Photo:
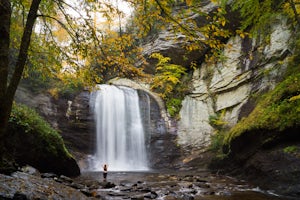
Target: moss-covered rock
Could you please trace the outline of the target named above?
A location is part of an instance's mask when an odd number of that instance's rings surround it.
[[[266,94],[264,98],[260,101],[252,113],[248,117],[243,119],[229,132],[225,138],[225,144],[229,144],[235,138],[245,133],[252,132],[262,131],[267,132],[283,132],[288,129],[296,127],[300,127],[300,97],[299,99],[300,91],[300,72],[289,76],[273,90]]]
[[[69,176],[76,176],[80,174],[80,170],[75,160],[65,147],[62,137],[32,109],[22,105],[14,106],[9,122],[8,137],[6,141],[6,149],[19,165],[30,165],[42,172],[52,172],[58,174],[63,174]]]
[[[219,169],[222,168],[227,172],[234,175],[242,176],[266,189],[275,189],[277,193],[299,197],[298,191],[300,183],[300,147],[300,69],[293,67],[293,73],[287,73],[285,79],[273,89],[257,100],[257,104],[253,111],[248,116],[244,118],[226,134],[223,143],[223,153],[228,156],[216,159],[212,162],[210,167]]]

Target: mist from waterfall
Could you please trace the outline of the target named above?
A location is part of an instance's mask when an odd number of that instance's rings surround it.
[[[90,164],[90,168],[97,171],[102,170],[102,166],[106,163],[110,171],[133,171],[148,170],[147,154],[145,144],[145,131],[143,126],[139,103],[139,97],[136,90],[128,87],[108,85],[100,85],[98,90],[93,94],[92,100],[93,99],[91,107],[93,107],[96,126],[96,150],[93,156]]]

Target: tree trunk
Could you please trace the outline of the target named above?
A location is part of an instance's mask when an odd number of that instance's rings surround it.
[[[9,118],[11,111],[15,93],[16,91],[22,76],[27,58],[30,41],[39,6],[41,0],[32,0],[31,6],[28,14],[26,24],[23,33],[15,70],[10,80],[8,80],[8,76],[9,58],[8,60],[10,37],[9,38],[10,29],[11,5],[9,0],[1,0],[0,5],[0,61],[0,104],[0,144],[3,148],[5,136]]]
[[[2,158],[2,154],[4,150],[4,139],[6,131],[8,121],[9,113],[6,106],[7,104],[6,94],[7,90],[8,71],[9,61],[9,54],[10,34],[11,12],[11,4],[9,0],[1,0],[0,5],[0,60],[0,155]]]
[[[294,13],[295,19],[298,25],[300,25],[300,21],[299,14],[298,14],[296,6],[294,0],[289,0],[290,6],[291,6]]]

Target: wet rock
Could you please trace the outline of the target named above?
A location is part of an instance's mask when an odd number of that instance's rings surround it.
[[[207,180],[202,179],[200,178],[196,178],[195,182],[206,183],[207,183]]]
[[[88,197],[90,197],[94,196],[94,191],[90,191],[89,189],[85,188],[84,189],[80,189],[80,193],[81,192]]]
[[[194,197],[191,195],[187,194],[183,194],[182,199],[185,200],[194,200]]]
[[[101,187],[106,189],[113,188],[116,186],[114,183],[110,182],[104,182],[100,183],[100,185]]]
[[[131,187],[132,185],[132,183],[127,180],[123,180],[120,182],[120,186],[126,186]]]
[[[53,179],[58,177],[56,174],[52,173],[42,173],[41,176],[42,178],[46,178]]]
[[[63,182],[67,183],[71,183],[74,181],[72,179],[66,176],[62,175],[58,178]]]
[[[194,182],[194,185],[200,188],[210,188],[209,184],[200,182],[196,182],[195,184]]]
[[[16,192],[13,197],[13,200],[29,200],[29,198],[26,198],[28,197],[24,194],[17,192]]]
[[[144,200],[144,196],[142,195],[136,195],[130,198],[132,200]]]
[[[201,193],[204,195],[215,195],[215,191],[213,190],[208,190],[206,191]]]
[[[86,188],[86,186],[82,184],[76,183],[75,184],[74,182],[69,185],[69,186],[75,189],[82,190]],[[90,189],[94,189],[94,187],[89,187]]]
[[[41,176],[40,172],[38,170],[31,166],[27,165],[25,167],[24,165],[21,169],[22,172],[33,175],[37,176]]]
[[[179,198],[171,195],[167,195],[169,196],[165,196],[164,199],[167,200],[179,200]]]
[[[128,192],[132,191],[132,188],[130,187],[122,187],[121,186],[120,191],[124,192]]]
[[[116,192],[109,192],[108,195],[114,197],[124,197],[128,195],[126,193]]]
[[[80,185],[84,185],[90,188],[99,188],[101,186],[101,182],[100,182],[96,180],[87,180],[83,179],[85,180],[76,179],[75,182],[75,183]]]
[[[140,192],[144,192],[147,193],[151,192],[151,189],[149,188],[142,188],[141,187]]]
[[[183,181],[192,182],[194,181],[194,177],[190,176],[187,176],[183,178]]]
[[[158,194],[156,192],[152,191],[144,195],[145,198],[154,199],[158,197]]]
[[[65,199],[84,200],[88,198],[85,195],[73,188],[60,184],[55,181],[48,178],[44,179],[40,177],[24,173],[25,172],[17,172],[10,176],[0,174],[0,199],[41,199],[39,200],[55,199],[59,200],[61,199]]]

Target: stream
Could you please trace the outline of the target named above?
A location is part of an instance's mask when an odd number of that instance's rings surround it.
[[[205,171],[200,172],[182,171],[151,171],[147,172],[109,172],[106,182],[112,187],[103,187],[94,191],[94,196],[103,199],[111,200],[130,199],[141,199],[190,200],[254,200],[286,200],[291,198],[279,196],[271,191],[264,191],[257,187],[249,184],[244,181],[237,180],[231,177],[226,176],[222,176]],[[89,180],[94,180],[106,183],[102,176],[102,172],[82,172],[84,173],[76,180],[82,182]],[[112,182],[115,185],[111,185]]]

